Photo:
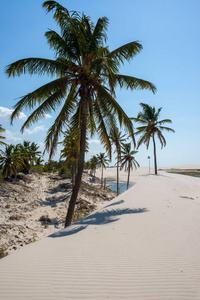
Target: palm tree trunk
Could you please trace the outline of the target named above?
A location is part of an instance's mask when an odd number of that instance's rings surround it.
[[[156,153],[156,147],[154,135],[153,136],[153,141],[154,155],[154,163],[155,173],[157,176],[157,166]]]
[[[80,148],[80,155],[78,163],[78,171],[75,180],[75,184],[73,188],[71,198],[69,204],[68,211],[66,217],[65,223],[65,227],[71,225],[73,215],[78,194],[80,188],[82,176],[84,168],[85,153],[86,145],[86,139],[87,119],[87,89],[83,87],[83,93],[81,99],[82,103],[81,120],[81,129]]]
[[[75,160],[72,164],[72,189],[74,187],[75,183],[75,179],[76,167],[75,166],[76,162]]]
[[[117,195],[119,195],[119,156],[117,156]]]
[[[127,191],[129,187],[130,173],[130,164],[129,162],[128,169],[128,173],[127,186]]]
[[[101,183],[101,189],[103,186],[103,164],[102,166],[102,170]]]

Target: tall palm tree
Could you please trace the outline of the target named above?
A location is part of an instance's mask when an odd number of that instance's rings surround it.
[[[138,151],[131,150],[131,143],[126,143],[122,145],[121,158],[120,160],[121,164],[121,168],[122,170],[125,166],[125,170],[128,171],[127,185],[127,189],[129,188],[130,172],[133,167],[135,167],[135,169],[140,166],[138,162],[136,160],[134,156]]]
[[[161,145],[161,149],[166,146],[166,141],[162,133],[162,131],[175,132],[174,130],[168,127],[163,126],[164,123],[171,123],[173,122],[169,119],[164,119],[159,121],[159,116],[162,109],[162,107],[160,108],[156,111],[155,107],[151,107],[150,105],[142,103],[140,103],[141,108],[142,107],[143,111],[139,112],[137,118],[130,118],[136,122],[141,124],[143,126],[137,127],[137,130],[136,134],[141,134],[141,135],[138,142],[138,148],[142,143],[146,144],[148,150],[149,144],[151,139],[153,140],[154,162],[155,174],[157,174],[157,165],[156,152],[156,148],[155,137],[157,136],[159,140]]]
[[[102,168],[101,181],[101,187],[103,187],[103,169],[106,168],[107,164],[108,166],[108,160],[106,155],[104,154],[106,153],[99,153],[101,154],[97,155],[98,163],[101,167]]]
[[[110,132],[110,136],[111,144],[114,144],[116,149],[115,151],[117,154],[117,195],[119,195],[119,163],[121,156],[121,149],[122,145],[125,141],[125,135],[122,135],[121,131],[120,133],[118,129],[118,127],[116,131],[115,128],[112,128]]]
[[[108,19],[104,17],[98,19],[96,25],[93,24],[88,16],[75,12],[70,12],[60,4],[54,1],[47,1],[42,4],[47,12],[53,11],[53,16],[61,30],[61,35],[52,30],[47,31],[45,35],[50,46],[55,52],[56,60],[37,58],[29,58],[23,59],[11,64],[7,67],[6,72],[9,77],[14,77],[26,73],[42,75],[46,74],[54,77],[53,81],[24,96],[15,106],[11,118],[11,122],[16,117],[23,108],[29,108],[32,110],[36,105],[36,109],[31,113],[22,127],[22,131],[40,118],[44,117],[44,114],[55,110],[62,105],[61,110],[48,132],[45,143],[45,149],[50,152],[50,158],[55,152],[59,136],[67,122],[71,122],[74,127],[79,127],[80,133],[80,154],[77,173],[75,183],[69,205],[65,225],[66,226],[70,225],[72,218],[84,168],[84,161],[86,145],[86,137],[88,133],[94,134],[97,130],[101,141],[104,145],[107,152],[111,151],[111,147],[108,133],[111,127],[116,127],[116,118],[118,118],[121,126],[123,125],[133,139],[133,127],[131,121],[123,110],[115,100],[115,88],[118,84],[121,88],[138,89],[148,89],[153,92],[157,89],[150,82],[133,77],[119,74],[119,65],[125,61],[130,61],[142,48],[141,44],[137,42],[131,42],[111,51],[105,46],[106,38],[106,32],[108,24]]]

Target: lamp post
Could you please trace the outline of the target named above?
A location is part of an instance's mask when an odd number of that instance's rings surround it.
[[[149,159],[149,176],[150,174],[150,156],[146,157]]]

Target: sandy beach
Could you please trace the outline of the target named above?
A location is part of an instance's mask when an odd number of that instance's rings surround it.
[[[163,167],[158,176],[148,174],[148,168],[141,168],[131,173],[131,182],[135,183],[132,188],[105,204],[95,212],[84,219],[37,242],[30,244],[0,260],[0,299],[35,299],[118,299],[149,299],[153,300],[184,299],[200,299],[200,200],[200,178],[164,172]],[[116,169],[108,167],[103,174],[108,178],[115,178]],[[127,173],[120,171],[120,181],[126,181]],[[200,169],[200,165],[192,168]]]

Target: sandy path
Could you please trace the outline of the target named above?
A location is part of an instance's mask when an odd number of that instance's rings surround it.
[[[120,299],[165,300],[174,299],[181,300],[200,299],[200,217],[200,178],[195,178],[173,174],[163,174],[159,176],[145,176],[132,188],[116,198],[90,216],[66,229],[27,247],[0,261],[0,291],[1,299],[49,299],[92,299]]]

